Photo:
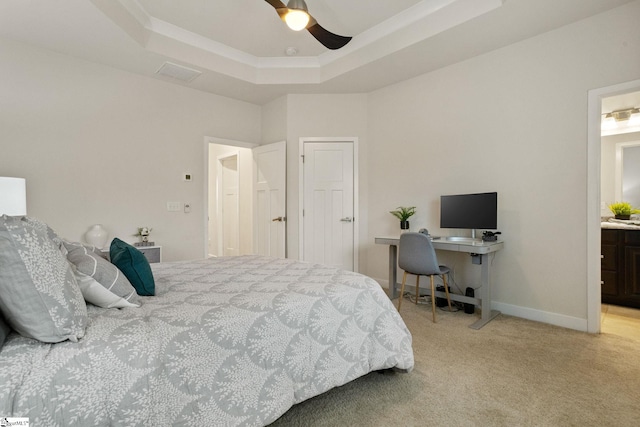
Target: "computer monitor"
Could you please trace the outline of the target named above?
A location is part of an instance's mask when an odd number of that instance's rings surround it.
[[[465,194],[453,195],[441,195],[440,229],[441,228],[471,229],[474,238],[476,229],[493,230],[497,229],[497,192],[492,192],[488,193]]]

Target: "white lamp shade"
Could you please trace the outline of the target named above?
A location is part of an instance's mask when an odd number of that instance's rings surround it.
[[[21,216],[26,215],[26,181],[24,178],[0,177],[0,215],[17,216]]]

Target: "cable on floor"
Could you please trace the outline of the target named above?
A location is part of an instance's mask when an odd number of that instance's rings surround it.
[[[451,301],[451,312],[456,312],[460,311],[464,309],[464,304],[459,302]],[[418,298],[418,304],[431,305],[431,295],[423,295]],[[403,296],[406,299],[415,304],[416,300],[415,295],[409,292],[405,292]],[[437,308],[443,311],[449,311],[448,303],[447,305],[445,300],[445,305]]]

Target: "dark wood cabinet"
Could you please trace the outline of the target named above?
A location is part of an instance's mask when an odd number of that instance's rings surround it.
[[[601,294],[603,303],[627,306],[640,308],[640,231],[615,229],[601,229]]]

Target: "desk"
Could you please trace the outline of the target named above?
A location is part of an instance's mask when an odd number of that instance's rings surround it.
[[[450,294],[451,300],[460,302],[473,304],[481,307],[481,318],[469,326],[473,329],[479,329],[501,313],[495,310],[491,311],[490,268],[490,263],[488,259],[488,254],[501,250],[504,246],[502,241],[491,242],[473,241],[470,239],[450,240],[444,237],[432,241],[433,245],[436,250],[442,250],[474,254],[480,258],[481,266],[481,272],[480,295],[473,297],[455,294]],[[400,284],[397,281],[397,257],[398,253],[399,237],[375,237],[375,243],[389,245],[389,297],[392,299],[397,297],[397,289]],[[436,291],[436,296],[442,298],[447,298],[444,292]],[[430,289],[426,289],[426,293],[430,295]]]

